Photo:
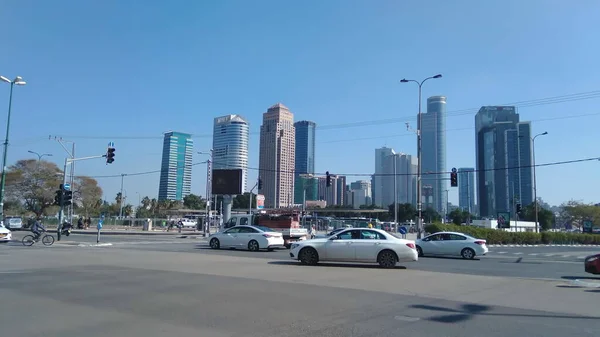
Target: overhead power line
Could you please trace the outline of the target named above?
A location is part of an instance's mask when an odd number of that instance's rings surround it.
[[[543,167],[569,164],[593,161],[600,161],[600,156],[598,157],[593,157],[570,160],[550,162],[548,163],[536,164],[535,167]],[[366,177],[377,176],[415,176],[418,174],[402,173],[377,174],[371,173],[336,173],[333,175],[342,176],[358,176]],[[123,176],[136,176],[153,174],[162,172],[159,170],[155,170],[153,171],[149,171],[121,174],[110,175],[88,176],[84,176],[87,177],[96,179],[101,178],[120,178]],[[523,168],[533,168],[535,165],[520,165],[522,166],[517,166],[498,168],[479,170],[473,170],[468,172],[482,172],[508,170],[511,170]],[[261,169],[253,167],[248,167],[245,169],[252,171],[257,171],[283,173],[296,173],[292,170],[281,170]],[[426,172],[422,174],[423,177],[441,175],[447,175],[451,173],[451,171],[446,171],[442,172]],[[216,162],[216,165],[239,169],[239,166]],[[314,173],[315,176],[325,176],[327,173]],[[197,163],[192,163],[191,166],[196,166],[207,162],[199,162]],[[178,165],[178,167],[183,167],[186,165]]]
[[[570,94],[508,103],[489,105],[487,106],[514,106],[518,108],[524,108],[545,105],[600,98],[600,90]],[[417,114],[416,112],[413,114],[401,117],[385,119],[361,121],[345,123],[324,125],[317,125],[318,130],[344,129],[349,128],[381,125],[401,123],[416,120]],[[73,139],[128,139],[139,140],[162,139],[162,136],[97,136],[81,135],[77,136],[69,135],[59,135],[62,137]],[[446,112],[447,117],[461,116],[476,113],[480,108],[469,108],[465,109],[455,110]],[[212,138],[213,134],[192,134],[192,138]],[[260,133],[255,131],[248,133],[255,135]]]

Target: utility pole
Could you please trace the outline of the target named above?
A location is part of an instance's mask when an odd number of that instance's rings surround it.
[[[75,155],[75,142],[73,141],[64,140],[60,137],[54,136],[54,140],[58,142],[67,154],[70,159],[70,170],[69,181],[72,189],[74,185],[74,177],[75,160],[73,160]],[[68,222],[72,224],[73,208],[72,203],[69,207],[67,212],[68,216]],[[65,169],[63,183],[67,182],[66,170],[68,165],[64,166],[64,171]],[[71,151],[65,145],[65,143],[72,143]],[[51,135],[48,139],[52,139]]]
[[[123,192],[124,180],[124,176],[126,176],[126,174],[121,174],[121,181],[120,194],[120,198],[119,202],[120,206],[119,217],[121,219],[123,215],[123,203],[124,199]]]

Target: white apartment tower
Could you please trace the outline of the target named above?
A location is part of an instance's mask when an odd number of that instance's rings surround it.
[[[248,155],[249,131],[249,125],[247,120],[239,115],[225,115],[214,119],[213,138],[213,169],[242,169],[242,192],[247,191]]]

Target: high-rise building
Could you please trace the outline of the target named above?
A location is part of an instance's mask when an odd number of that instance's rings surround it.
[[[372,179],[372,197],[374,205],[386,208],[390,205],[387,203],[390,199],[384,195],[384,186],[388,185],[393,184],[393,180],[391,180],[385,169],[385,162],[389,160],[389,156],[391,156],[395,153],[393,149],[386,147],[375,149],[375,172]]]
[[[338,175],[336,178],[337,182],[336,191],[336,205],[337,205],[341,206],[346,204],[346,200],[345,202],[347,187],[346,180],[346,176],[344,176]]]
[[[475,168],[458,168],[458,172],[457,176],[458,180],[458,185],[459,207],[461,210],[471,212],[469,213],[474,214],[475,210]]]
[[[382,192],[383,196],[384,207],[391,205],[396,201],[401,204],[408,203],[416,206],[416,188],[417,158],[404,153],[397,153],[392,149],[392,154],[385,157],[383,164],[383,170],[385,177],[383,180],[384,184]],[[396,177],[396,188],[394,188],[394,174]],[[394,197],[394,192],[398,193],[396,199]]]
[[[431,193],[423,193],[423,209],[430,207],[440,213],[444,213],[446,207],[445,196],[445,190],[447,190],[447,175],[442,173],[446,171],[446,96],[432,96],[427,99],[427,113],[423,113],[421,131],[422,129],[422,184],[423,190],[429,190]]]
[[[330,180],[331,184],[328,188],[326,182],[326,177],[318,177],[318,200],[325,200],[328,206],[339,205],[344,205],[344,201],[346,194],[346,176],[339,176],[334,174],[330,174]]]
[[[182,201],[184,197],[191,193],[191,181],[193,150],[193,141],[190,134],[170,131],[164,134],[163,148],[158,198],[160,200],[173,200]]]
[[[299,121],[294,123],[295,131],[295,171],[294,194],[294,204],[302,204],[305,196],[307,200],[317,200],[318,192],[317,183],[317,179],[301,175],[315,174],[315,139],[316,123],[309,121]]]
[[[242,169],[242,192],[247,192],[248,156],[249,130],[248,121],[239,115],[226,115],[214,119],[213,138],[213,169]]]
[[[265,208],[272,208],[289,207],[293,205],[295,158],[295,137],[294,116],[287,107],[280,103],[277,103],[269,108],[263,115],[263,122],[260,133],[259,172],[259,177],[262,182],[262,188],[257,191],[265,196]]]
[[[514,206],[518,203],[529,206],[533,201],[533,196],[531,126],[530,122],[521,122],[514,106],[483,106],[475,116],[476,140],[476,154],[477,204],[480,216],[487,217],[496,217],[498,212],[510,212],[514,215]]]
[[[350,183],[350,189],[347,194],[349,197],[349,201],[347,204],[352,206],[355,209],[359,209],[363,205],[371,205],[371,182],[363,180],[362,181],[358,181]]]

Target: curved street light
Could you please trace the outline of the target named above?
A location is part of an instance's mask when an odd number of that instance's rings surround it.
[[[417,161],[418,159],[417,180],[417,208],[418,212],[417,227],[417,237],[419,240],[422,236],[422,182],[421,180],[422,170],[422,119],[421,104],[422,86],[427,80],[434,79],[442,78],[442,74],[438,74],[433,76],[428,77],[419,82],[420,81],[409,79],[405,79],[400,80],[400,83],[405,83],[412,82],[417,83],[419,89],[418,92],[418,107],[419,105],[417,128],[418,146]]]
[[[538,134],[531,138],[532,140],[532,146],[533,168],[534,190],[535,215],[535,227],[536,233],[539,233],[539,223],[538,218],[539,212],[538,208],[537,191],[536,169],[535,148],[535,139],[540,136],[547,135],[548,133],[549,132],[544,132],[539,134]]]
[[[41,154],[37,152],[29,150],[28,149],[28,153],[34,154],[38,156],[38,161],[39,161],[45,156],[49,156],[47,157],[53,156],[53,155],[49,153],[45,153]]]
[[[11,116],[12,98],[13,91],[14,85],[22,86],[26,84],[22,77],[18,76],[13,80],[10,80],[4,76],[0,76],[0,80],[10,84],[9,102],[8,109],[8,114],[6,131],[6,135],[4,145],[4,149],[2,165],[2,171],[0,185],[0,218],[2,218],[4,214],[4,199],[5,191],[6,169],[7,153],[9,141],[10,121]]]

